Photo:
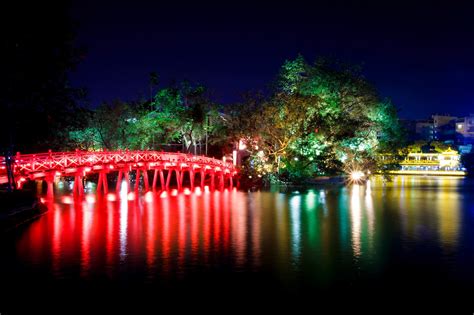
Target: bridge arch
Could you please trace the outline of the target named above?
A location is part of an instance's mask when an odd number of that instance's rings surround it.
[[[83,194],[84,190],[82,183],[85,176],[89,174],[98,173],[97,192],[108,193],[108,180],[111,173],[117,174],[117,183],[116,190],[119,190],[119,186],[124,179],[127,185],[129,191],[131,186],[130,173],[135,171],[136,177],[135,190],[138,190],[138,181],[143,178],[145,190],[156,189],[159,183],[161,190],[169,189],[172,177],[174,177],[178,190],[182,189],[186,172],[189,177],[189,184],[193,190],[198,176],[200,185],[204,188],[205,179],[209,181],[210,189],[229,187],[233,187],[237,170],[232,163],[227,163],[221,160],[213,158],[188,154],[153,151],[113,151],[91,152],[78,150],[74,152],[53,152],[34,154],[17,154],[14,159],[13,168],[14,177],[17,187],[21,188],[26,180],[45,180],[48,184],[48,196],[52,197],[54,180],[58,177],[74,177],[73,194],[78,195]],[[6,167],[5,158],[0,158],[0,183],[8,183],[8,176]],[[154,173],[151,185],[149,179],[149,172]]]

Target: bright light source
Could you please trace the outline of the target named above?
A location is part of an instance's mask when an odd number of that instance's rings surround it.
[[[62,203],[65,204],[72,204],[73,202],[72,198],[69,196],[63,196],[61,199]]]
[[[91,195],[87,195],[86,198],[85,197],[87,203],[95,203],[96,199],[95,196],[90,194]]]
[[[153,193],[149,191],[150,192],[145,193],[145,202],[149,203],[153,202]]]
[[[246,149],[246,145],[243,140],[239,140],[239,150],[244,150]]]
[[[295,157],[294,160],[297,161],[298,161],[298,157]]]
[[[363,179],[364,175],[364,173],[360,171],[353,171],[350,175],[352,180],[355,181],[359,181]]]
[[[235,166],[237,162],[237,151],[235,150],[233,150],[233,165]]]

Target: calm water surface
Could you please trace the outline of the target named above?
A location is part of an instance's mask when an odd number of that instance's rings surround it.
[[[4,285],[27,296],[46,292],[96,294],[103,291],[137,295],[163,291],[169,295],[218,294],[223,292],[257,294],[264,292],[276,296],[310,295],[316,292],[340,292],[347,295],[353,293],[370,295],[382,292],[413,294],[425,293],[447,298],[447,302],[469,304],[464,295],[474,293],[474,182],[460,178],[403,176],[388,184],[374,178],[366,185],[349,187],[335,186],[283,191],[278,189],[264,192],[221,191],[149,193],[137,195],[124,192],[101,197],[90,193],[82,201],[76,200],[67,193],[58,193],[48,213],[32,222],[1,237],[0,279]],[[5,303],[15,294],[10,293],[2,297]]]

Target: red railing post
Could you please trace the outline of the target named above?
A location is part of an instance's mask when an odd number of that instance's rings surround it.
[[[52,161],[53,163],[52,158],[52,150],[50,150],[52,149],[48,150],[48,156],[50,170],[52,167]]]

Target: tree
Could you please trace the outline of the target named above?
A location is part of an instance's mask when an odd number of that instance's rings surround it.
[[[451,146],[443,142],[437,141],[434,141],[430,142],[430,149],[434,150],[436,152],[441,153],[448,150]]]
[[[330,174],[357,168],[374,171],[378,166],[380,153],[396,152],[402,145],[403,134],[394,106],[388,101],[380,100],[374,88],[362,76],[358,68],[320,60],[311,65],[306,62],[303,57],[299,56],[294,60],[285,62],[281,69],[274,92],[260,104],[248,119],[249,123],[244,124],[243,137],[246,139],[253,163],[264,175],[279,173],[286,178],[295,177],[309,177],[319,174]]]
[[[164,149],[169,150],[168,144],[181,144],[184,152],[202,154],[202,150],[197,149],[202,147],[207,134],[211,144],[221,144],[224,137],[216,136],[222,134],[223,128],[223,119],[216,105],[210,101],[205,88],[201,86],[193,86],[185,82],[180,85],[176,85],[158,90],[151,104],[145,101],[137,102],[123,102],[118,100],[111,102],[104,103],[96,109],[88,112],[88,124],[82,128],[69,131],[69,147],[77,147],[89,150],[105,149],[110,150],[122,149],[149,150]]]
[[[150,113],[159,128],[163,130],[165,135],[163,139],[166,141],[179,141],[183,146],[185,152],[197,154],[197,146],[202,147],[206,134],[212,136],[219,128],[220,122],[219,113],[215,104],[211,102],[206,89],[202,86],[193,86],[188,82],[184,82],[179,85],[159,90],[153,101],[154,112]],[[213,125],[207,123],[212,120]]]

